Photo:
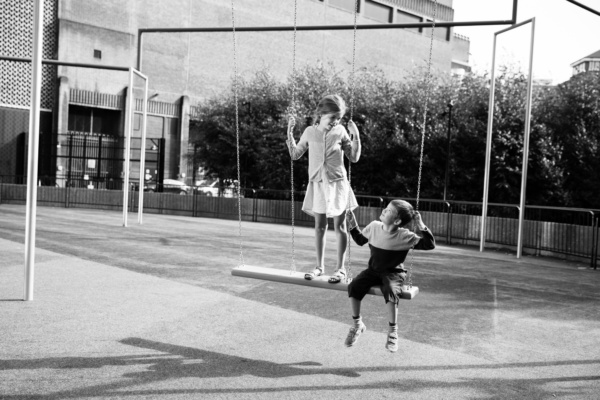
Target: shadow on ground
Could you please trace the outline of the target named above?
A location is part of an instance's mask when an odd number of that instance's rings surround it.
[[[542,386],[549,383],[588,381],[600,381],[600,376],[579,376],[556,378],[522,379],[476,378],[444,380],[412,380],[402,379],[402,372],[416,371],[429,372],[428,376],[441,372],[472,370],[498,370],[516,368],[563,367],[600,364],[600,360],[575,360],[543,362],[462,365],[358,367],[354,368],[324,368],[320,363],[309,361],[291,364],[281,364],[267,361],[250,359],[189,347],[136,338],[126,338],[119,342],[123,344],[162,353],[111,357],[62,357],[21,360],[0,360],[0,370],[71,369],[96,369],[107,367],[148,366],[146,370],[138,372],[127,372],[121,376],[126,379],[118,382],[79,388],[41,395],[16,395],[1,397],[5,399],[55,399],[125,395],[151,396],[185,394],[227,394],[288,392],[301,391],[328,391],[395,388],[399,393],[416,392],[438,388],[473,389],[484,392],[492,398],[506,398],[506,394],[510,392],[533,399],[544,398],[550,394]],[[345,378],[360,378],[362,373],[391,372],[397,371],[400,379],[369,384],[351,384],[346,380],[341,385],[265,387],[166,389],[162,390],[138,388],[144,385],[156,386],[157,382],[187,378],[237,378],[247,376],[272,379],[314,375],[335,375]],[[560,395],[577,394],[577,388],[562,389]],[[254,386],[255,381],[245,381]]]

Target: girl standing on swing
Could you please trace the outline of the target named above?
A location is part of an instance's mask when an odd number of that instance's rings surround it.
[[[360,133],[352,120],[347,123],[352,137],[339,122],[346,112],[346,104],[339,95],[327,95],[321,99],[315,111],[314,118],[315,124],[305,129],[297,144],[292,134],[295,123],[293,117],[288,120],[287,143],[292,160],[298,160],[310,147],[308,168],[309,180],[302,210],[315,218],[316,268],[305,275],[305,279],[311,280],[325,273],[324,258],[328,217],[333,219],[337,243],[337,268],[329,279],[329,283],[338,283],[347,275],[344,266],[348,237],[345,224],[345,210],[353,210],[359,205],[349,184],[343,158],[344,154],[353,164],[359,160],[361,152]]]

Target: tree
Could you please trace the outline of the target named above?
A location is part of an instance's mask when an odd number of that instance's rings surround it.
[[[402,82],[391,81],[376,67],[358,69],[355,74],[355,87],[351,88],[351,80],[330,64],[306,65],[284,82],[276,81],[266,68],[239,82],[238,99],[240,167],[242,187],[289,190],[291,162],[285,141],[289,108],[293,91],[295,95],[296,140],[312,121],[313,113],[319,100],[326,94],[338,93],[353,107],[352,116],[360,131],[363,148],[361,159],[352,169],[352,186],[357,194],[414,198],[417,194],[422,132],[426,132],[420,198],[442,199],[447,155],[448,101],[454,100],[451,143],[449,199],[468,201],[482,201],[490,83],[487,75],[468,74],[461,79],[434,72],[428,85],[424,80],[426,70],[418,69]],[[596,73],[574,78],[557,88],[536,87],[533,94],[527,197],[528,204],[547,205],[593,206],[600,191],[600,185],[595,175],[600,166],[598,154],[598,101],[599,79]],[[518,204],[521,185],[527,78],[520,72],[504,67],[497,78],[493,117],[494,121],[489,199],[493,202]],[[197,160],[209,173],[223,180],[237,179],[236,126],[236,105],[231,91],[201,104],[199,118],[192,122]],[[307,183],[307,157],[293,162],[295,191],[303,190]],[[426,120],[422,121],[426,95],[429,99]],[[349,119],[350,109],[343,122]]]
[[[600,208],[600,202],[597,198],[600,194],[600,181],[597,176],[600,169],[600,106],[599,102],[600,88],[600,73],[593,71],[575,75],[570,80],[559,85],[548,98],[543,122],[547,127],[553,142],[562,153],[559,162],[564,171],[564,190],[568,193],[563,205],[568,206]]]

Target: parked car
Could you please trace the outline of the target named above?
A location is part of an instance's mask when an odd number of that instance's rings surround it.
[[[212,197],[213,196],[218,196],[219,192],[219,183],[218,179],[211,182],[203,180],[199,182],[196,188],[198,194]]]
[[[191,187],[180,181],[172,179],[163,179],[163,185],[162,192],[167,193],[177,193],[183,195],[190,194],[192,190]],[[156,181],[152,181],[146,183],[144,187],[144,191],[149,192],[157,192],[158,190]]]
[[[213,197],[219,196],[219,181],[220,180],[216,179],[212,181],[203,180],[197,183],[195,188],[198,194]],[[222,197],[232,198],[237,196],[236,193],[235,186],[235,182],[225,186],[226,187],[221,188],[222,192]]]

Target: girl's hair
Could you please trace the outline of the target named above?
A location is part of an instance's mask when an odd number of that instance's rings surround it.
[[[335,114],[338,118],[342,118],[346,111],[346,104],[344,100],[338,95],[327,95],[321,99],[315,111],[313,120],[315,124],[318,124],[322,115],[331,114]]]
[[[415,218],[416,212],[411,204],[403,200],[391,200],[390,204],[397,210],[398,217],[401,221],[400,226],[403,226],[409,223]]]

